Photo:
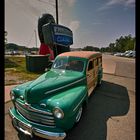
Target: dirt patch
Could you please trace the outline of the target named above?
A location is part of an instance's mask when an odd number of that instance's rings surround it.
[[[28,79],[28,80],[23,78],[22,75],[17,74],[19,75],[13,74],[10,73],[12,72],[6,72],[5,75],[5,85],[19,84],[22,83],[26,82],[32,79]]]

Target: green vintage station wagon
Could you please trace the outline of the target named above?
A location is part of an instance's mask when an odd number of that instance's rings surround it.
[[[10,116],[12,117],[12,123],[15,128],[23,133],[32,137],[35,135],[43,138],[50,139],[55,139],[60,140],[66,138],[66,131],[72,128],[75,123],[79,122],[81,117],[82,113],[84,113],[83,109],[84,105],[88,103],[88,98],[91,94],[96,86],[101,84],[103,70],[102,69],[102,54],[98,52],[86,51],[78,51],[74,52],[66,52],[61,54],[57,56],[50,70],[46,72],[38,78],[36,80],[25,83],[20,85],[16,87],[11,90],[11,97],[14,107],[9,109]]]

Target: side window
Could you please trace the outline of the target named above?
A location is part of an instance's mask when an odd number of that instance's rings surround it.
[[[93,61],[90,61],[88,65],[88,71],[94,68],[93,63]]]

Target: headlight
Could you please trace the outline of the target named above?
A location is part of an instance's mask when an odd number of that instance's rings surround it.
[[[47,105],[45,103],[41,103],[40,105],[42,108],[46,108]]]
[[[10,93],[10,95],[12,100],[16,99],[15,98],[15,96],[12,90]]]
[[[54,108],[53,112],[55,117],[59,119],[61,119],[65,116],[64,115],[63,111],[59,108],[57,107],[58,108]]]

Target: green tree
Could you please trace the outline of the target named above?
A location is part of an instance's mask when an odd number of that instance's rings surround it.
[[[128,50],[134,50],[135,48],[135,37],[132,37],[130,34],[126,36],[121,36],[120,38],[116,39],[115,43],[110,43],[108,47],[104,48],[101,48],[101,51],[104,52],[124,52]]]
[[[115,43],[118,51],[120,52],[124,52],[128,50],[133,50],[134,48],[134,38],[132,38],[130,34],[127,36],[122,37],[122,36],[118,39],[116,39],[116,43]]]
[[[114,52],[115,50],[115,43],[110,43],[109,46],[109,50],[110,52]]]
[[[82,50],[85,51],[99,51],[101,50],[97,47],[89,46],[84,47]]]

